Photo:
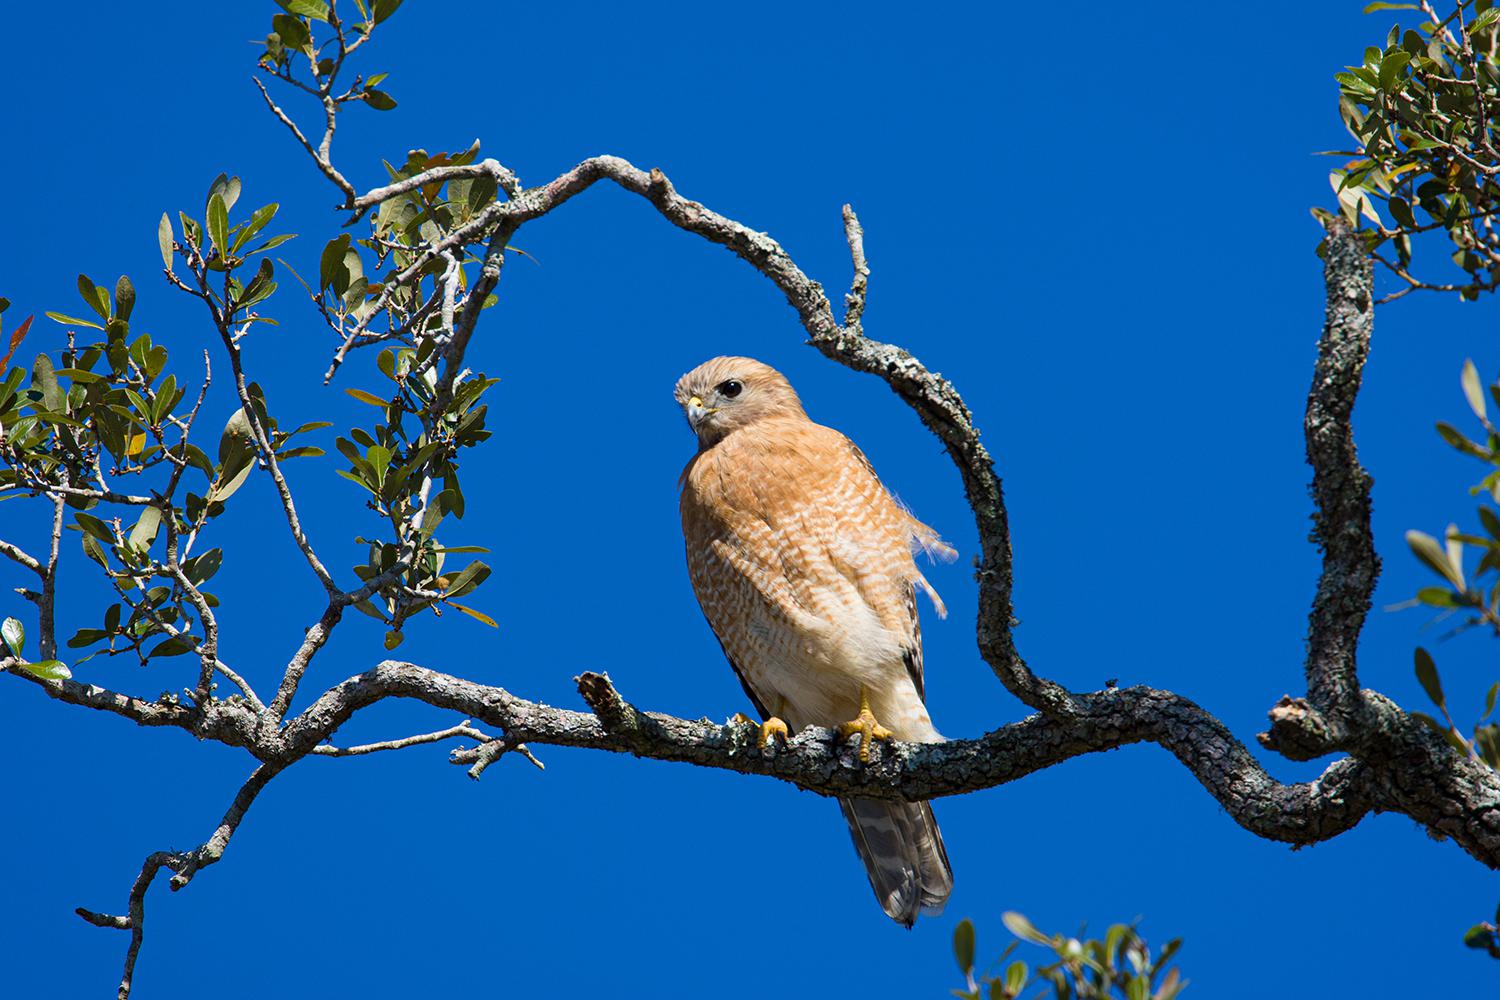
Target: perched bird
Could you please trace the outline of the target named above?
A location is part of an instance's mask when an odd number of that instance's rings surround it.
[[[924,706],[923,661],[915,591],[924,590],[942,617],[943,604],[913,561],[914,548],[951,558],[954,552],[885,490],[863,453],[839,432],[809,420],[793,388],[778,371],[747,357],[717,357],[681,377],[674,390],[700,445],[682,475],[680,509],[691,581],[704,614],[762,720],[760,743],[811,725],[836,727],[844,738],[860,735],[859,757],[868,761],[873,740],[942,741]],[[940,912],[952,889],[952,873],[930,805],[857,798],[839,800],[875,894],[886,914],[909,928],[920,911]]]

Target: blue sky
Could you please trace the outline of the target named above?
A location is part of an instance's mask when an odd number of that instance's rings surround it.
[[[410,149],[484,148],[533,184],[605,151],[665,170],[682,193],[778,238],[810,275],[839,290],[849,276],[838,207],[852,201],[864,221],[873,273],[867,332],[905,345],[963,391],[1004,476],[1015,537],[1018,643],[1036,669],[1076,688],[1146,682],[1194,697],[1249,743],[1279,695],[1300,692],[1304,623],[1316,576],[1299,424],[1323,309],[1311,205],[1331,203],[1322,150],[1344,143],[1331,76],[1390,26],[1354,2],[1237,6],[1076,4],[1054,18],[960,5],[572,5],[563,19],[544,11],[410,0],[359,68],[385,73],[399,109],[345,115],[335,157],[361,188]],[[1013,785],[936,804],[958,883],[947,913],[906,933],[879,913],[834,804],[775,782],[594,753],[541,748],[546,774],[509,759],[472,784],[438,746],[364,759],[304,761],[263,793],[221,863],[176,896],[157,885],[137,985],[141,997],[313,995],[371,1000],[464,991],[630,996],[947,995],[952,924],[972,917],[984,956],[1008,941],[999,913],[1016,908],[1050,931],[1141,917],[1147,938],[1186,937],[1179,960],[1198,997],[1461,994],[1493,986],[1498,966],[1458,944],[1463,927],[1494,912],[1500,878],[1401,816],[1375,816],[1335,841],[1296,852],[1243,833],[1166,752],[1146,745],[1076,760]],[[601,668],[642,708],[720,719],[747,706],[688,588],[677,521],[675,478],[694,447],[669,392],[678,375],[713,354],[751,354],[785,371],[814,417],[851,435],[894,491],[963,553],[928,573],[952,614],[924,628],[930,708],[945,734],[970,737],[1023,714],[974,651],[973,523],[941,447],[887,389],[812,352],[779,292],[733,256],[670,227],[645,203],[603,184],[526,230],[469,359],[504,381],[490,393],[492,440],[468,458],[462,542],[490,546],[495,574],[473,597],[500,630],[454,615],[408,628],[404,657],[554,704],[578,706],[572,676]],[[332,190],[264,109],[247,77],[273,4],[85,3],[10,9],[0,75],[8,198],[0,263],[7,324],[45,309],[78,312],[75,274],[136,279],[135,323],[176,349],[185,374],[212,334],[190,302],[157,279],[156,220],[163,210],[196,209],[221,169],[244,178],[243,205],[280,201],[285,258],[305,274],[339,226]],[[250,768],[243,753],[48,702],[24,684],[0,684],[4,980],[14,996],[106,996],[117,976],[126,936],[85,926],[71,908],[118,910],[146,853],[201,842]],[[1452,703],[1475,706],[1494,676],[1494,645],[1476,635],[1441,643],[1421,611],[1384,611],[1429,581],[1404,550],[1402,532],[1473,518],[1466,489],[1479,472],[1436,440],[1434,419],[1467,425],[1457,374],[1465,356],[1495,374],[1494,301],[1471,306],[1413,296],[1381,310],[1355,430],[1375,483],[1375,532],[1387,565],[1362,647],[1362,681],[1418,709],[1410,647],[1434,645]],[[264,692],[321,606],[262,476],[253,476],[215,528],[225,649]],[[331,391],[319,383],[333,343],[288,280],[245,356],[282,421],[368,419],[340,388],[375,385],[373,356],[356,356]],[[290,471],[314,544],[346,582],[369,514],[325,459]],[[317,691],[383,658],[376,624],[353,615],[303,685]],[[183,659],[148,668],[94,659],[79,676],[147,696],[190,683]],[[363,712],[340,736],[349,743],[442,728],[459,720],[418,705]],[[62,634],[98,619],[104,589],[71,547],[63,570]],[[24,540],[40,521],[16,502],[3,507],[3,536]],[[22,354],[58,347],[62,328],[39,318]],[[18,613],[20,575],[0,565],[0,611]],[[1277,777],[1300,781],[1320,768],[1265,757]],[[232,410],[221,378],[207,405],[214,424]]]

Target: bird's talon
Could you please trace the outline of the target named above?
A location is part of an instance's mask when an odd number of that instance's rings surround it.
[[[760,724],[757,745],[759,749],[764,749],[773,736],[779,736],[784,745],[790,738],[788,726],[784,721],[777,717],[773,717]]]
[[[758,728],[757,747],[761,749],[765,748],[774,736],[779,736],[784,744],[790,739],[789,729],[786,723],[779,718],[773,717],[761,723],[757,723],[743,713],[737,712],[726,721],[726,726],[754,725]]]
[[[861,736],[858,754],[860,762],[867,763],[870,759],[872,742],[877,741],[891,741],[894,737],[892,730],[880,725],[866,703],[862,703],[861,711],[856,718],[840,725],[838,732],[843,740],[857,734]]]

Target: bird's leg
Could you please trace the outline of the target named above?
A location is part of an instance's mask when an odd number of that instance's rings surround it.
[[[891,741],[894,737],[892,731],[878,723],[870,708],[866,689],[861,685],[860,694],[860,709],[857,718],[839,725],[838,731],[841,738],[845,739],[858,733],[861,737],[858,754],[860,761],[864,763],[869,761],[873,741]]]
[[[790,738],[787,724],[779,718],[774,716],[758,724],[743,713],[737,713],[728,720],[730,724],[741,725],[746,724],[757,725],[759,730],[756,747],[764,749],[773,736],[779,736],[784,743]]]

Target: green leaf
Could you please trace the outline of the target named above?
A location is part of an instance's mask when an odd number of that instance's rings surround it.
[[[196,647],[196,643],[193,637],[185,634],[170,637],[157,645],[147,654],[147,658],[167,657],[180,655],[194,651]]]
[[[1005,986],[1009,996],[1017,996],[1025,985],[1029,969],[1026,962],[1017,959],[1007,968],[1005,976]]]
[[[184,574],[195,586],[199,586],[212,578],[221,566],[223,557],[222,548],[213,548],[191,559],[182,565]]]
[[[246,412],[242,408],[236,410],[228,420],[222,433],[219,448],[219,472],[207,498],[209,502],[225,500],[242,486],[255,464],[256,449],[253,443],[253,432]]]
[[[1461,379],[1462,388],[1471,409],[1481,421],[1487,420],[1487,414],[1484,393],[1476,367],[1471,359],[1466,359],[1462,368]],[[1500,14],[1500,8],[1495,8],[1496,12]]]
[[[272,17],[272,25],[282,44],[291,50],[312,54],[312,35],[306,23],[296,17],[285,14],[277,14]]]
[[[1382,60],[1380,65],[1379,80],[1381,89],[1390,92],[1394,91],[1401,71],[1411,59],[1411,54],[1404,51],[1398,51],[1387,55]]]
[[[235,310],[247,308],[269,297],[275,290],[276,284],[272,279],[274,272],[274,266],[269,258],[263,258],[254,277],[234,305]]]
[[[100,330],[104,330],[104,326],[95,322],[52,311],[47,311],[43,314],[58,323],[65,325],[86,327]]]
[[[1422,647],[1416,647],[1414,654],[1416,676],[1431,701],[1440,708],[1444,707],[1445,701],[1434,660],[1428,652]]]
[[[382,446],[377,445],[369,448],[365,457],[375,474],[377,488],[383,485],[389,468],[392,455],[390,450]]]
[[[77,649],[84,648],[109,636],[105,630],[84,628],[77,631],[65,644],[69,648]]]
[[[86,275],[78,274],[77,279],[78,289],[85,302],[104,320],[110,319],[108,292],[98,287]]]
[[[384,648],[388,651],[392,650],[399,646],[404,639],[403,632],[396,630],[391,630],[386,633],[384,637]]]
[[[1372,97],[1375,93],[1375,86],[1348,72],[1334,73],[1334,79],[1344,87],[1353,92],[1365,97]]]
[[[348,286],[349,275],[344,263],[349,250],[351,235],[345,232],[329,242],[325,247],[320,257],[319,273],[320,277],[320,290],[333,286],[337,294],[342,295]]]
[[[1002,921],[1010,932],[1020,938],[1044,945],[1051,946],[1051,940],[1036,929],[1025,916],[1015,911],[1005,911],[1002,915]]]
[[[455,576],[451,577],[444,588],[448,595],[454,597],[462,596],[480,585],[490,574],[491,570],[485,563],[476,560],[468,565]]]
[[[1490,453],[1485,449],[1469,439],[1452,425],[1439,421],[1434,427],[1445,442],[1456,449],[1472,457],[1488,460]]]
[[[301,425],[286,434],[283,441],[301,433],[322,429],[333,426],[333,423],[329,421],[312,421]]]
[[[363,390],[352,388],[346,388],[345,393],[359,401],[383,408],[389,405],[390,401],[382,399],[374,394]]]
[[[329,5],[323,0],[276,0],[277,4],[289,13],[298,16],[306,16],[322,22],[328,22]]]
[[[1461,569],[1450,563],[1447,554],[1434,538],[1421,532],[1413,530],[1406,533],[1406,540],[1415,555],[1432,569],[1444,577],[1461,592],[1467,590]]]
[[[975,946],[975,931],[972,922],[966,918],[958,923],[953,933],[953,948],[960,972],[966,976],[970,974],[974,966]]]
[[[20,663],[21,668],[32,675],[45,680],[63,680],[72,678],[72,674],[67,665],[57,660],[45,660],[32,663]]]
[[[184,244],[196,248],[201,246],[201,228],[199,223],[179,210],[179,218],[184,236]]]
[[[220,173],[211,184],[205,204],[217,193],[224,202],[226,212],[232,209],[237,201],[241,190],[241,183],[239,177],[230,177],[224,173]]]
[[[393,110],[397,106],[397,102],[385,92],[371,88],[363,92],[362,97],[367,104],[376,110],[383,111]]]
[[[394,14],[401,4],[403,0],[374,0],[372,10],[374,23],[379,24]]]
[[[1415,228],[1417,224],[1409,203],[1404,199],[1393,195],[1388,201],[1388,206],[1397,223],[1404,228]]]
[[[24,645],[25,631],[23,623],[14,617],[7,617],[0,625],[0,636],[13,655],[17,657],[22,655]]]
[[[163,212],[158,227],[158,240],[164,268],[168,270],[172,269],[173,243],[173,230],[167,213]]]
[[[246,250],[241,256],[247,257],[278,247],[284,243],[296,238],[296,234],[283,234],[271,238],[255,247]],[[284,260],[277,258],[284,266],[288,266]]]
[[[90,534],[86,534],[82,540],[82,547],[86,556],[107,570],[109,569],[109,564],[103,548],[97,538]]]
[[[1420,10],[1419,6],[1415,4],[1405,3],[1377,2],[1373,2],[1366,5],[1361,12],[1367,15],[1382,10]]]
[[[66,413],[66,396],[59,384],[50,358],[45,354],[38,354],[34,362],[32,386],[41,390],[43,397],[43,405],[46,410],[57,413]]]
[[[447,605],[456,609],[465,614],[494,628],[498,628],[497,622],[489,616],[473,608],[451,601],[446,601]]]
[[[372,494],[376,494],[376,490],[368,483],[363,479],[356,475],[345,470],[339,469],[335,470],[336,474],[346,479],[359,485]]]
[[[223,198],[217,190],[209,198],[207,210],[207,231],[213,247],[218,250],[221,258],[229,257],[227,208]]]
[[[1450,589],[1441,587],[1428,587],[1420,589],[1417,593],[1417,600],[1423,604],[1431,607],[1452,608],[1461,606],[1460,601]]]
[[[160,524],[161,516],[161,511],[155,507],[148,506],[143,509],[139,519],[129,535],[128,541],[131,547],[138,551],[146,551],[154,541]]]
[[[1492,8],[1485,11],[1476,18],[1470,25],[1468,30],[1471,35],[1487,28],[1496,23],[1500,18],[1500,8]]]
[[[252,462],[247,462],[229,474],[222,474],[217,478],[206,499],[209,503],[222,502],[234,494],[244,483],[255,466]]]
[[[127,276],[121,275],[117,282],[114,292],[115,308],[115,318],[122,320],[128,320],[136,300],[136,294],[133,284]]]
[[[278,203],[271,203],[256,210],[252,215],[249,221],[242,226],[236,235],[231,252],[236,253],[274,217],[279,207]]]

